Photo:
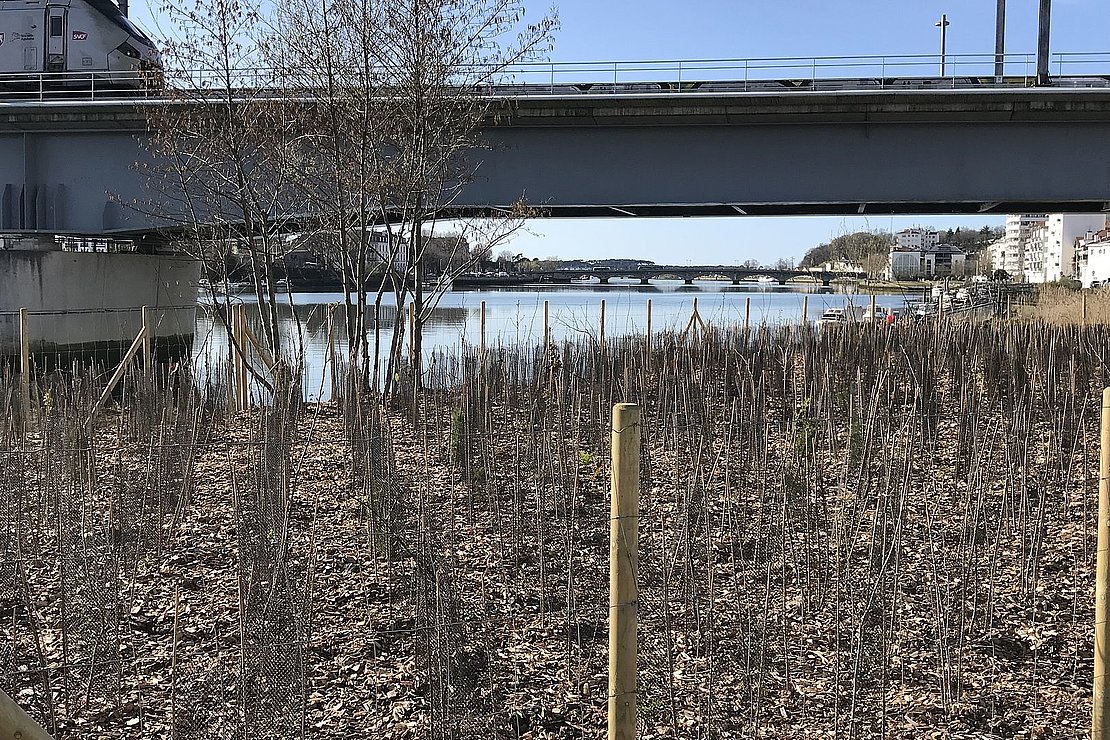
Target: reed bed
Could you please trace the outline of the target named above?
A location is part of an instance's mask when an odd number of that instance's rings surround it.
[[[607,687],[609,414],[613,402],[638,401],[643,411],[640,585],[640,736],[644,738],[871,737],[1080,737],[1089,727],[1099,392],[1109,381],[1107,327],[991,323],[884,327],[718,329],[561,344],[468,347],[427,357],[423,388],[382,404],[348,371],[337,404],[304,404],[295,377],[282,383],[266,407],[233,414],[222,381],[199,389],[185,370],[156,378],[134,372],[113,407],[87,426],[97,378],[77,375],[40,382],[31,419],[12,418],[0,433],[0,684],[61,737],[215,737],[576,738],[603,734]],[[16,397],[11,376],[1,376],[0,405]]]

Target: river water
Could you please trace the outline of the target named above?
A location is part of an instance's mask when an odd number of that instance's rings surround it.
[[[445,293],[424,328],[424,352],[478,344],[480,337],[480,306],[486,304],[486,333],[488,345],[542,341],[544,302],[549,301],[551,339],[556,341],[599,335],[602,300],[604,304],[606,337],[644,333],[647,321],[647,301],[651,301],[652,332],[683,329],[690,319],[695,298],[701,319],[718,327],[743,325],[746,299],[750,298],[750,325],[799,323],[806,300],[808,321],[815,321],[826,308],[842,308],[849,303],[866,308],[871,297],[866,293],[818,292],[811,286],[735,286],[723,281],[656,281],[648,287],[612,279],[608,287],[595,283],[556,287],[469,290]],[[284,301],[281,330],[294,354],[303,349],[305,365],[305,394],[308,399],[327,399],[330,394],[330,370],[327,361],[327,307],[342,302],[342,293],[295,293],[293,306]],[[228,357],[228,344],[224,326],[210,306],[202,306],[198,314],[194,358],[201,367]],[[878,295],[875,303],[883,309],[901,309],[912,296]],[[391,302],[380,318],[388,335],[397,313]],[[336,313],[334,334],[337,345],[342,342],[341,314]],[[257,313],[248,309],[248,322],[259,336]],[[249,305],[255,300],[245,293],[235,299]]]

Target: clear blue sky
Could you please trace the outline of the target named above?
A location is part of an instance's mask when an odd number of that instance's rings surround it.
[[[907,54],[936,54],[939,50],[939,30],[933,26],[943,12],[949,16],[948,49],[949,54],[993,53],[996,0],[705,0],[562,0],[556,3],[561,21],[551,61],[646,60]],[[839,234],[862,229],[898,229],[914,225],[975,228],[1002,223],[1000,217],[874,217],[862,218],[821,217],[697,219],[536,220],[509,247],[530,256],[574,258],[632,256],[660,261],[725,263],[753,258],[767,263],[781,257],[800,258],[808,248]],[[1110,0],[1053,0],[1052,51],[1110,51]],[[1038,0],[1007,0],[1007,53],[1035,53]],[[158,30],[147,5],[133,0],[134,19]],[[540,15],[550,4],[527,0],[529,15]]]

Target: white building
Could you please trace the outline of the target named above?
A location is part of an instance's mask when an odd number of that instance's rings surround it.
[[[991,262],[994,270],[1003,270],[1013,278],[1021,278],[1024,273],[1024,261],[1025,245],[1032,229],[1049,218],[1047,214],[1016,214],[1007,216],[1004,235],[990,246]]]
[[[1105,228],[1096,232],[1089,232],[1076,240],[1076,247],[1077,275],[1083,288],[1088,288],[1106,285],[1110,282],[1110,228]]]
[[[903,249],[910,250],[927,250],[931,249],[939,244],[940,240],[939,232],[935,230],[931,230],[918,227],[901,230],[895,234],[896,242],[897,246]]]
[[[962,272],[967,255],[955,245],[937,244],[927,248],[909,248],[896,244],[891,247],[888,266],[888,278],[894,279],[943,276]]]
[[[1039,283],[1052,282],[1077,276],[1075,245],[1078,238],[1090,232],[1098,232],[1106,227],[1106,214],[1049,214],[1044,222],[1031,228],[1024,247],[1023,268],[1025,278],[1028,282]]]

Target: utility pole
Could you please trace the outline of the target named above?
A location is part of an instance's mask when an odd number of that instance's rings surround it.
[[[1038,42],[1037,57],[1037,85],[1049,85],[1050,22],[1051,12],[1051,0],[1040,0],[1039,7]]]
[[[946,29],[950,24],[947,18],[946,14],[942,14],[940,21],[934,25],[940,28],[940,76],[944,78],[946,67]]]
[[[996,23],[995,64],[995,76],[997,82],[1001,82],[1004,76],[1005,46],[1005,22],[1006,0],[998,0],[997,5]]]

